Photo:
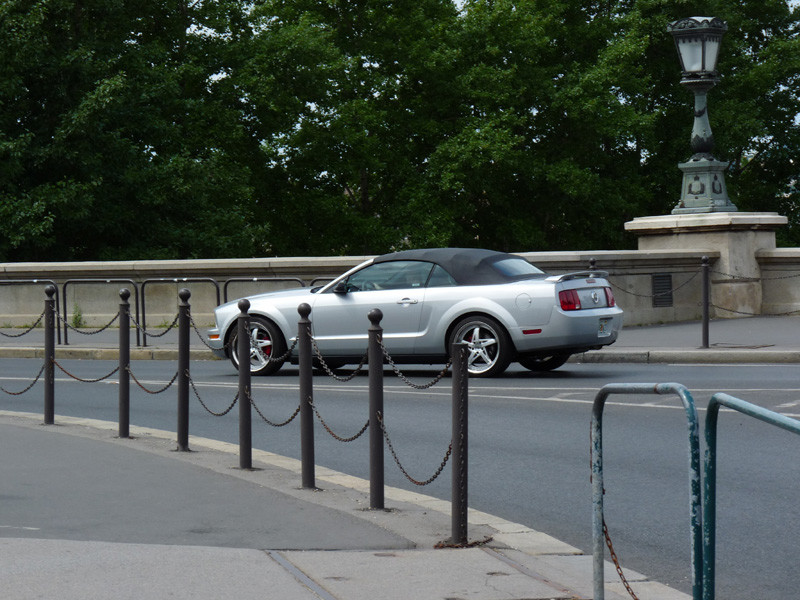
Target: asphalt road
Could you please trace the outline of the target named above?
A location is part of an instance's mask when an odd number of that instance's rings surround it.
[[[589,430],[592,402],[599,388],[609,382],[679,382],[690,388],[704,423],[704,409],[711,394],[719,390],[794,417],[800,417],[800,383],[796,365],[692,365],[569,364],[556,372],[538,376],[513,368],[501,379],[470,381],[470,506],[546,532],[590,553],[591,492],[589,480]],[[615,396],[608,401],[604,419],[606,519],[617,552],[625,565],[685,591],[690,591],[688,438],[685,414],[676,396]],[[719,419],[717,596],[733,600],[761,597],[797,597],[794,575],[798,559],[800,455],[797,437],[728,412]],[[450,437],[450,378],[429,390],[414,390],[393,377],[386,382],[385,423],[398,457],[411,476],[421,481],[432,475],[444,457]],[[367,376],[362,375],[344,384],[322,376],[315,378],[315,403],[329,428],[343,438],[355,435],[367,420]],[[117,417],[116,377],[92,384],[78,382],[58,370],[56,385],[56,413],[114,421]],[[254,379],[254,399],[263,416],[276,423],[286,420],[298,405],[296,368],[286,367],[275,377]],[[316,422],[316,456],[318,464],[368,479],[367,435],[347,444],[335,440]],[[222,412],[229,407],[236,393],[237,375],[226,362],[196,362],[191,373],[199,396],[211,411]],[[133,386],[131,423],[174,431],[176,419],[175,388],[153,396]],[[253,447],[300,458],[298,423],[271,428],[255,413]],[[210,415],[192,393],[190,433],[231,442],[238,442],[236,409],[222,418]],[[35,377],[42,361],[5,359],[0,368],[0,386],[9,391],[21,390]],[[422,490],[408,481],[386,453],[386,484],[450,498],[450,470]],[[174,375],[174,362],[146,361],[132,365],[135,376],[152,391],[163,387]],[[59,361],[69,373],[85,379],[102,377],[115,367],[110,361]],[[42,407],[41,386],[21,396],[0,395],[1,409],[40,412]],[[436,370],[403,368],[418,384],[431,380]]]

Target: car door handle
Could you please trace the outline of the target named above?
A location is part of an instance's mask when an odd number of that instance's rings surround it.
[[[418,300],[409,298],[406,297],[398,301],[397,300],[397,304],[404,305],[418,304]]]

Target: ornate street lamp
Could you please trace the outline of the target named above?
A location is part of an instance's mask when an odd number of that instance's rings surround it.
[[[694,153],[689,160],[678,165],[683,173],[682,191],[678,205],[672,210],[673,214],[737,211],[737,207],[728,199],[723,172],[728,163],[716,160],[712,154],[714,143],[707,112],[707,93],[719,80],[716,69],[720,44],[727,27],[726,22],[714,17],[690,17],[675,21],[668,26],[668,30],[674,37],[682,68],[681,84],[693,91],[695,98],[695,117],[691,140],[691,147]]]

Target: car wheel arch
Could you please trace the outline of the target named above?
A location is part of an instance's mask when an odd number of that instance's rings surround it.
[[[495,315],[487,312],[479,311],[469,311],[458,315],[451,319],[445,332],[444,338],[445,350],[446,354],[449,355],[450,349],[448,345],[451,338],[458,324],[465,319],[470,318],[482,318],[489,319],[497,323],[504,331],[507,336],[515,355],[517,351],[514,342],[507,325],[502,319]]]

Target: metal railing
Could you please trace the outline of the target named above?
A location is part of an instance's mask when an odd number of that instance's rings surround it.
[[[60,316],[59,301],[59,297],[58,288],[54,280],[46,279],[21,279],[17,280],[13,279],[4,279],[0,281],[0,285],[34,285],[47,284],[53,287],[54,291],[55,303],[56,317]],[[57,331],[57,343],[61,345],[61,330],[60,327]]]
[[[75,284],[126,283],[133,287],[135,314],[138,322],[139,316],[140,301],[139,288],[134,280],[125,278],[81,278],[79,279],[70,279],[65,281],[62,286],[63,315],[62,321],[64,332],[64,344],[68,346],[68,331],[69,327],[68,320],[68,301],[67,294],[68,286]],[[141,341],[138,329],[137,328],[136,339],[136,345],[139,346]],[[61,343],[59,335],[59,344]],[[141,299],[143,303],[143,295]]]
[[[692,591],[694,600],[701,600],[703,570],[701,474],[700,450],[697,411],[692,396],[686,387],[677,383],[654,383],[632,384],[615,383],[604,386],[598,393],[594,401],[591,425],[591,468],[593,509],[592,518],[593,560],[593,578],[594,600],[604,600],[604,566],[605,546],[608,542],[605,525],[603,499],[604,494],[603,473],[602,419],[604,406],[608,397],[615,394],[676,394],[682,402],[688,422],[688,447],[690,467],[689,480],[690,502],[690,549],[692,569]],[[621,575],[621,568],[617,563],[617,568]]]
[[[146,288],[147,284],[158,283],[186,283],[193,282],[210,283],[215,287],[216,295],[216,305],[220,305],[220,288],[219,284],[215,279],[208,277],[198,277],[196,278],[153,278],[142,281],[141,286],[142,293],[141,308],[141,321],[140,321],[143,340],[143,346],[147,347],[147,342],[146,307]],[[137,337],[138,335],[138,327],[137,329]]]
[[[753,404],[724,393],[718,393],[713,395],[709,403],[705,426],[706,451],[704,465],[704,500],[703,533],[704,544],[703,553],[703,600],[714,600],[715,596],[716,515],[716,473],[717,451],[717,426],[720,409],[723,406],[766,423],[796,434],[800,434],[800,421]]]

